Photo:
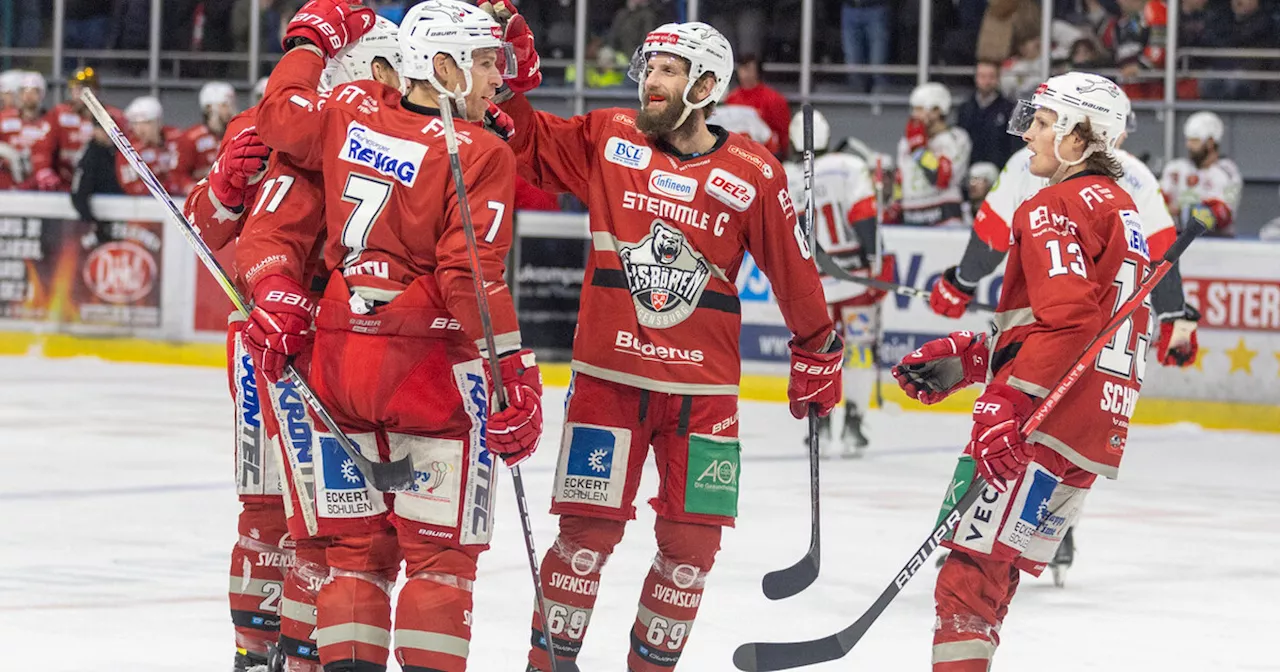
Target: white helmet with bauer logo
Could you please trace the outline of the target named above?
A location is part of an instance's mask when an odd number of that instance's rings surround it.
[[[1053,110],[1057,116],[1053,126],[1056,135],[1054,146],[1055,158],[1066,167],[1081,164],[1097,150],[1113,155],[1126,129],[1131,108],[1129,99],[1113,81],[1099,75],[1077,72],[1070,72],[1049,79],[1038,87],[1030,101],[1020,100],[1009,119],[1008,132],[1021,137],[1030,127],[1037,109]],[[1066,162],[1060,155],[1060,141],[1087,120],[1098,142],[1086,147],[1080,158],[1073,162]]]
[[[373,79],[372,63],[375,58],[382,57],[398,72],[403,61],[398,40],[398,29],[395,23],[384,17],[378,16],[372,29],[355,42],[349,45],[330,59],[321,74],[318,90],[326,91],[349,82]]]
[[[689,64],[689,78],[681,97],[686,108],[675,124],[678,128],[693,109],[700,109],[721,99],[727,90],[734,71],[734,63],[732,49],[727,39],[715,28],[703,22],[667,23],[648,33],[633,55],[628,76],[638,83],[638,96],[644,102],[644,85],[649,56],[661,53],[673,54],[686,60]],[[711,92],[703,101],[691,102],[688,97],[697,81],[704,73],[711,73],[716,81]]]
[[[819,111],[815,109],[813,113],[813,151],[824,151],[829,148],[830,138],[830,126],[825,116]],[[792,117],[789,127],[789,136],[792,148],[802,151],[804,147],[803,126],[803,112],[798,112]]]
[[[471,71],[474,51],[482,49],[494,48],[498,50],[498,66],[503,72],[504,79],[514,77],[516,65],[514,51],[509,43],[501,41],[502,28],[489,14],[471,4],[457,0],[428,0],[412,7],[406,14],[399,27],[398,38],[401,57],[400,73],[403,78],[428,81],[439,93],[460,102],[471,92],[473,84]],[[442,53],[450,56],[463,72],[465,87],[461,90],[450,91],[437,79],[433,60],[436,55]]]

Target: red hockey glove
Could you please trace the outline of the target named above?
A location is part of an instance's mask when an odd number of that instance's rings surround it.
[[[1021,425],[1034,409],[1033,399],[1024,393],[1006,385],[997,383],[989,385],[974,405],[972,435],[965,452],[974,458],[977,470],[993,487],[1002,493],[1007,490],[1009,482],[1015,481],[1023,474],[1034,455],[1034,447],[1027,443],[1021,433]]]
[[[208,178],[211,191],[218,202],[224,207],[233,212],[241,212],[256,190],[256,184],[250,184],[265,169],[270,150],[260,139],[254,127],[249,127],[237,134],[220,155],[211,169]]]
[[[274,273],[259,281],[253,291],[254,306],[243,333],[246,346],[259,369],[269,381],[280,380],[292,357],[302,352],[310,334],[314,309],[314,305],[301,285],[290,277]]]
[[[494,133],[505,141],[508,141],[514,136],[516,131],[514,122],[511,116],[504,111],[491,101],[488,101],[488,106],[483,123],[484,128]]]
[[[989,357],[989,352],[985,334],[977,334],[967,331],[958,331],[950,334],[946,337],[929,341],[906,357],[892,369],[891,373],[901,388],[911,397],[927,405],[938,403],[956,391],[986,380]]]
[[[537,53],[533,36],[526,22],[512,2],[501,0],[497,2],[483,2],[478,6],[496,19],[504,28],[503,41],[511,43],[516,59],[516,76],[504,83],[511,92],[522,93],[532,90],[541,84],[542,78],[540,71],[540,58]]]
[[[490,414],[487,424],[486,438],[488,451],[501,457],[508,466],[515,466],[532,455],[538,446],[543,428],[541,400],[542,388],[541,374],[532,351],[526,349],[501,357],[499,369],[508,404],[506,408]]]
[[[832,343],[821,353],[810,352],[797,347],[793,340],[789,345],[791,353],[791,362],[788,392],[790,412],[797,419],[805,418],[810,404],[816,404],[819,416],[827,416],[842,397],[842,367],[844,343],[838,334],[833,334]]]
[[[1198,354],[1198,341],[1196,329],[1200,316],[1199,312],[1188,305],[1185,310],[1184,316],[1166,320],[1161,323],[1157,349],[1159,362],[1165,366],[1189,367],[1194,364]]]
[[[359,0],[309,0],[294,16],[288,24],[283,42],[286,52],[294,43],[296,38],[302,38],[314,44],[322,50],[329,59],[346,46],[356,41],[374,26],[376,17],[372,9],[361,6]]]
[[[966,288],[957,278],[957,267],[953,266],[945,270],[932,287],[929,299],[929,305],[934,312],[940,315],[951,318],[958,318],[962,317],[973,298],[975,288]]]
[[[62,187],[62,181],[59,175],[54,169],[45,167],[38,171],[35,176],[35,181],[37,188],[41,191],[59,191]]]
[[[905,130],[904,136],[908,145],[909,152],[913,153],[918,150],[926,147],[928,143],[928,136],[926,127],[923,123],[913,118],[908,121]]]

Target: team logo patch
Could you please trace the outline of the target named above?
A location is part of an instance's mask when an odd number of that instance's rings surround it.
[[[1012,519],[1010,527],[1001,534],[1000,541],[1018,550],[1025,550],[1040,527],[1051,515],[1051,499],[1059,483],[1055,477],[1037,466],[1027,472],[1015,502],[1016,519]]]
[[[695,197],[698,185],[697,179],[680,176],[660,170],[655,170],[651,172],[648,184],[649,191],[670,197],[674,199],[690,203]]]
[[[691,247],[683,233],[655,218],[650,235],[633,246],[620,248],[620,256],[639,321],[644,326],[661,329],[671,327],[686,320],[695,309],[710,276],[710,267],[707,261]]]
[[[339,154],[339,158],[346,162],[369,167],[380,173],[396,180],[408,187],[413,187],[427,151],[426,146],[416,142],[394,137],[371,130],[353,121],[348,126],[346,140]]]
[[[756,196],[756,188],[744,180],[720,168],[712,169],[706,185],[707,194],[720,201],[731,208],[739,212],[745,212],[753,202]]]
[[[607,142],[604,150],[606,160],[625,167],[637,170],[642,170],[648,167],[652,157],[652,149],[629,142],[615,136],[610,138]]]

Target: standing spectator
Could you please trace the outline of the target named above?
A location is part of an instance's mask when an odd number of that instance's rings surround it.
[[[1000,169],[1018,147],[1020,140],[1007,132],[1007,124],[1015,103],[1001,95],[998,87],[1000,72],[998,64],[983,61],[976,66],[974,79],[975,93],[959,108],[956,125],[969,134],[973,147],[971,159],[974,164],[988,162]]]
[[[774,142],[768,148],[776,157],[785,158],[788,151],[788,131],[791,115],[789,105],[782,94],[762,82],[759,61],[755,55],[748,53],[739,58],[736,69],[738,88],[729,93],[723,101],[727,104],[745,105],[755,108],[774,134]]]
[[[1230,9],[1215,14],[1208,24],[1205,37],[1205,46],[1215,48],[1270,48],[1276,45],[1276,26],[1270,14],[1261,8],[1258,0],[1231,0]],[[1226,77],[1222,79],[1209,79],[1200,82],[1200,97],[1216,99],[1255,99],[1261,97],[1262,89],[1260,81]],[[1215,70],[1244,70],[1259,62],[1246,59],[1216,58],[1210,60],[1209,67]]]
[[[649,0],[627,0],[626,5],[618,10],[614,15],[606,41],[607,53],[616,54],[615,58],[625,59],[618,64],[628,64],[635,49],[640,46],[648,32],[659,25],[658,13]]]
[[[14,29],[14,41],[11,46],[22,48],[36,48],[41,46],[43,34],[42,5],[46,5],[47,0],[14,0],[3,4],[13,13],[12,18]]]
[[[298,9],[298,3],[287,0],[261,0],[260,41],[262,53],[281,53],[282,28]],[[251,0],[237,0],[232,10],[232,30],[234,50],[241,53],[247,53],[250,39],[250,20],[252,5]]]
[[[846,65],[884,65],[888,59],[890,28],[890,7],[887,0],[842,0],[840,21],[844,61]],[[849,84],[858,93],[866,93],[868,79],[863,73],[849,73]],[[876,73],[870,80],[872,84],[871,91],[878,92],[885,87],[885,75]]]
[[[764,0],[708,0],[704,5],[708,23],[714,26],[727,38],[735,53],[754,54],[762,54],[764,47],[764,31],[767,23]],[[790,114],[782,126],[782,135],[785,136]]]

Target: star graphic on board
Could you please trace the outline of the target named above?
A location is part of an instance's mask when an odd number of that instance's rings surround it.
[[[1240,337],[1236,347],[1225,351],[1225,353],[1230,360],[1230,368],[1228,373],[1233,373],[1237,371],[1243,371],[1252,376],[1252,360],[1258,353],[1258,351],[1249,350],[1246,345],[1243,337]]]
[[[1210,349],[1203,346],[1199,346],[1196,358],[1192,364],[1193,368],[1201,372],[1204,372],[1203,364]]]

